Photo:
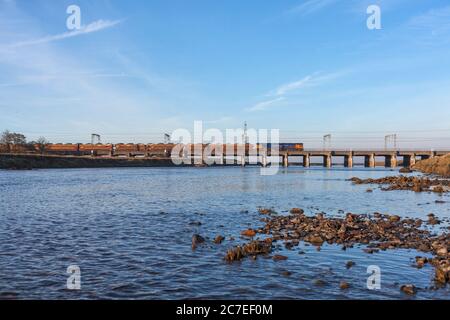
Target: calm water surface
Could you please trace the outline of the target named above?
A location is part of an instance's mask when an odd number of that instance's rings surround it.
[[[308,215],[324,210],[329,216],[342,216],[342,212],[367,213],[380,212],[425,219],[431,211],[441,218],[450,217],[450,196],[406,191],[383,192],[376,188],[373,193],[366,193],[368,186],[354,185],[345,180],[353,176],[375,178],[398,173],[384,169],[305,169],[298,167],[283,169],[276,176],[261,176],[258,168],[135,168],[16,171],[0,171],[0,298],[103,299],[179,299],[183,298],[246,299],[348,299],[357,298],[380,299],[410,299],[399,291],[400,284],[412,283],[421,289],[415,299],[450,299],[450,289],[428,290],[433,284],[433,269],[427,266],[419,270],[411,266],[416,255],[424,255],[412,250],[398,250],[366,255],[359,246],[343,252],[339,247],[325,245],[319,253],[311,246],[302,246],[289,251],[280,247],[278,252],[290,258],[279,263],[262,257],[228,265],[222,259],[228,247],[244,242],[239,236],[241,230],[262,225],[257,207],[271,207],[283,214],[293,207],[304,208]],[[368,265],[378,265],[382,271],[382,289],[370,292],[366,287]],[[81,269],[81,291],[66,290],[66,270],[69,265],[78,265]],[[197,232],[209,240],[207,245],[191,251],[191,236]],[[211,240],[218,234],[227,236],[222,245],[211,244]],[[343,291],[338,288],[341,280],[349,281],[351,289]],[[345,266],[347,260],[354,260],[357,264],[348,271]],[[325,281],[321,287],[315,284],[316,278]],[[291,271],[291,276],[282,276],[283,271]],[[435,203],[439,199],[448,203]],[[300,249],[307,253],[299,255]]]

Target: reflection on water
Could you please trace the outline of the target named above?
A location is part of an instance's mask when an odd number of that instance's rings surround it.
[[[450,196],[406,191],[383,192],[377,189],[372,193],[365,193],[368,186],[354,185],[345,180],[353,176],[376,178],[397,173],[382,169],[373,170],[359,169],[305,169],[298,167],[282,168],[277,176],[259,176],[259,168],[141,168],[42,170],[22,172],[0,171],[0,298],[49,298],[72,299],[121,298],[152,299],[207,298],[282,299],[333,299],[366,298],[375,299],[408,298],[399,291],[400,284],[412,283],[421,289],[416,298],[450,298],[450,289],[424,290],[432,285],[433,271],[428,265],[421,270],[411,267],[414,257],[419,254],[413,250],[401,250],[367,254],[357,247],[343,251],[338,247],[325,245],[319,253],[314,247],[302,245],[290,251],[280,247],[280,253],[289,256],[288,260],[275,263],[269,259],[245,260],[239,263],[227,264],[222,260],[227,248],[242,242],[239,233],[250,226],[262,225],[257,207],[271,207],[283,214],[293,207],[302,207],[309,214],[324,210],[329,216],[342,216],[343,212],[372,213],[376,211],[404,216],[425,218],[430,211],[441,217],[450,217]],[[368,265],[379,265],[382,271],[382,290],[370,292],[366,287]],[[66,290],[66,270],[69,265],[81,266],[81,291]],[[207,238],[207,244],[192,252],[190,239],[195,232]],[[212,244],[212,239],[219,234],[227,238],[221,245]],[[338,288],[341,280],[349,281],[351,289],[343,291]],[[357,264],[348,270],[345,265],[349,259]],[[435,203],[436,199],[447,200],[442,204]],[[286,271],[292,272],[290,276],[282,275]]]

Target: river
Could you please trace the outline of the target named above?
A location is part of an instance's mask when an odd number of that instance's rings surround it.
[[[427,289],[433,285],[433,268],[428,265],[421,269],[412,267],[415,255],[425,255],[406,249],[369,254],[357,246],[345,251],[334,245],[324,245],[321,251],[303,244],[291,250],[276,248],[276,252],[288,256],[289,260],[276,262],[261,257],[230,264],[222,260],[227,249],[246,240],[240,239],[240,231],[263,224],[257,207],[273,208],[282,215],[294,207],[303,208],[308,215],[326,211],[327,216],[342,216],[347,212],[371,214],[375,211],[425,219],[431,211],[441,218],[450,217],[450,195],[404,191],[383,192],[375,186],[355,185],[346,180],[354,176],[362,178],[378,178],[399,173],[389,169],[343,168],[323,169],[292,166],[273,176],[261,176],[257,167],[64,169],[23,171],[0,171],[0,298],[37,299],[287,299],[450,299],[450,286],[435,290]],[[67,268],[72,265],[79,266],[81,273],[81,290],[67,290]],[[379,266],[381,271],[381,290],[369,290],[366,285],[369,265]],[[197,233],[207,238],[207,243],[193,251],[191,247],[191,236]],[[400,291],[400,285],[411,283],[420,289],[416,296],[410,297]],[[220,246],[211,242],[218,235],[224,235],[226,239]],[[338,285],[343,279],[350,284],[349,290],[341,290]],[[357,263],[350,270],[345,267],[349,259]],[[365,191],[370,187],[375,190],[371,193]],[[447,203],[435,203],[440,199]]]

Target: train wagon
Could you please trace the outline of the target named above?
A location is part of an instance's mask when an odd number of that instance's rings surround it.
[[[44,149],[45,154],[60,155],[71,155],[75,156],[79,155],[79,145],[77,144],[47,144]]]
[[[130,157],[136,155],[139,151],[139,146],[136,144],[125,144],[122,143],[114,145],[114,149],[113,154],[115,156],[125,156]]]
[[[147,145],[146,146],[146,152],[149,157],[164,157],[162,158],[170,157],[172,149],[176,145],[172,144],[149,144]]]
[[[111,156],[113,152],[113,145],[111,144],[79,144],[79,151],[80,155],[104,156]]]

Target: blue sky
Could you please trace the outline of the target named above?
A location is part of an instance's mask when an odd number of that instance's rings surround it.
[[[266,0],[141,0],[56,1],[52,0],[0,0],[0,128],[23,132],[31,139],[44,135],[53,142],[86,142],[93,131],[102,134],[104,141],[116,142],[120,141],[151,142],[162,139],[163,133],[179,128],[192,128],[194,120],[203,120],[206,126],[222,129],[241,127],[246,120],[252,128],[280,128],[285,140],[299,140],[317,147],[323,134],[332,133],[336,143],[347,146],[381,143],[385,134],[398,133],[403,145],[450,145],[450,3],[446,0]],[[81,7],[82,29],[75,33],[66,28],[66,9],[71,3]],[[370,30],[366,27],[367,7],[371,4],[379,4],[382,14],[382,30]]]

